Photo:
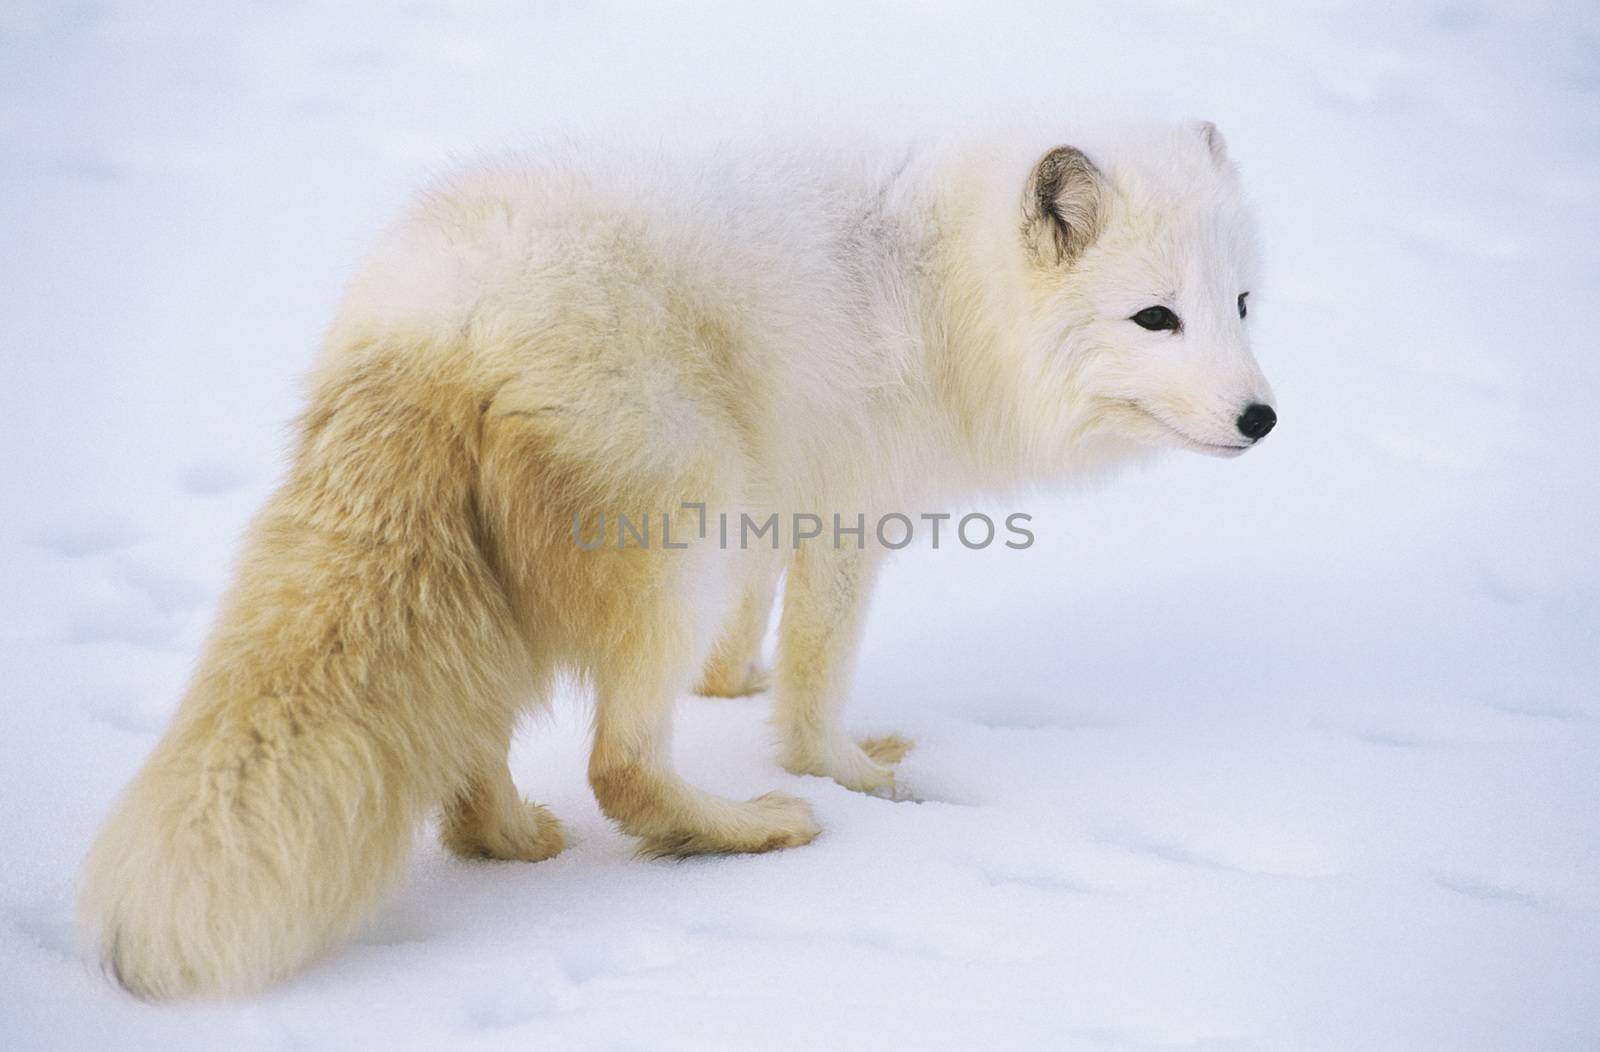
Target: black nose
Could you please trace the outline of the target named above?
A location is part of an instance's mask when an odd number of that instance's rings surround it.
[[[1262,404],[1252,404],[1246,408],[1236,421],[1239,431],[1246,437],[1253,441],[1259,440],[1272,430],[1276,422],[1276,415],[1272,407]]]

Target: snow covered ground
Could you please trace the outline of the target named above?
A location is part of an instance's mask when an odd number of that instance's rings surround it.
[[[395,6],[8,3],[0,11],[0,661],[0,1045],[9,1048],[863,1048],[1596,1049],[1600,1028],[1600,324],[1600,11],[1590,2],[1318,2],[967,5],[940,0],[822,6],[413,3]],[[762,730],[767,700],[681,702],[680,764],[699,785],[740,796],[778,788],[812,799],[828,832],[810,848],[758,858],[643,862],[600,815],[583,781],[585,712],[575,696],[520,737],[512,761],[522,789],[566,819],[581,842],[545,864],[462,864],[422,836],[408,882],[362,935],[296,980],[245,1003],[148,1007],[114,991],[74,950],[70,911],[78,865],[100,818],[153,744],[183,687],[243,525],[280,473],[298,382],[360,247],[412,186],[457,155],[622,120],[684,128],[762,108],[830,115],[901,108],[937,119],[1017,101],[1072,109],[1098,97],[1221,124],[1260,204],[1272,279],[1251,298],[1259,355],[1279,394],[1282,425],[1261,449],[1234,463],[1182,457],[1093,493],[1030,501],[1039,543],[1029,552],[907,552],[877,600],[852,710],[860,731],[900,730],[919,742],[903,770],[929,801],[894,804],[779,771]]]

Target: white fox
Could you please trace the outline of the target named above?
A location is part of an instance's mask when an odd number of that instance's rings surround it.
[[[505,761],[514,725],[561,669],[582,672],[597,692],[590,782],[604,812],[651,853],[752,852],[806,844],[820,832],[805,801],[776,793],[741,802],[695,790],[670,765],[673,699],[690,688],[734,696],[767,688],[759,649],[779,576],[788,573],[773,690],[782,766],[868,792],[891,793],[902,741],[853,742],[840,714],[882,545],[872,528],[839,542],[723,544],[705,514],[879,516],[1096,472],[1166,446],[1237,456],[1273,428],[1272,395],[1251,354],[1246,313],[1257,275],[1252,228],[1235,169],[1212,124],[1059,134],[1038,129],[880,148],[728,149],[679,158],[586,147],[479,164],[430,189],[384,237],[351,286],[316,373],[289,477],[255,523],[205,654],[172,725],[109,819],[89,859],[81,909],[103,960],[127,989],[151,997],[247,991],[291,972],[358,924],[397,877],[418,821],[439,811],[444,844],[462,855],[539,861],[563,849],[559,821],[518,795]],[[668,526],[672,543],[582,544],[602,518]]]

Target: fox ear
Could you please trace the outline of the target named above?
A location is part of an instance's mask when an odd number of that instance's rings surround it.
[[[1074,147],[1058,146],[1045,154],[1035,165],[1027,182],[1024,199],[1024,237],[1036,262],[1046,265],[1065,265],[1077,259],[1097,237],[1102,223],[1103,176],[1086,155]]]
[[[1199,136],[1209,151],[1213,161],[1219,165],[1224,165],[1227,161],[1227,146],[1225,138],[1215,124],[1210,121],[1199,121],[1194,126]]]

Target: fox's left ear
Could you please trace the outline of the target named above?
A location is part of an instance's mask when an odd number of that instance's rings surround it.
[[[1026,184],[1023,205],[1023,236],[1035,261],[1047,265],[1065,265],[1076,259],[1098,236],[1103,220],[1103,176],[1086,155],[1074,147],[1058,146],[1045,154],[1035,165]]]
[[[1193,126],[1200,138],[1207,148],[1214,162],[1220,165],[1227,164],[1227,145],[1224,137],[1216,125],[1210,121],[1199,121]]]

